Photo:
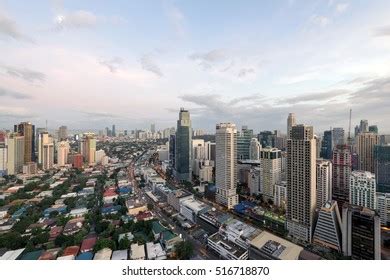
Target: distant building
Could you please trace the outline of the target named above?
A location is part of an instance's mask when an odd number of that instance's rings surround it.
[[[334,147],[338,145],[344,145],[345,143],[345,136],[344,129],[342,128],[333,128],[332,133],[332,138],[333,136],[332,143],[333,147]]]
[[[352,171],[352,158],[351,151],[350,147],[346,145],[341,145],[343,146],[338,146],[334,149],[333,154],[332,164],[333,168],[332,175],[333,179],[332,180],[332,199],[337,201],[340,211],[343,204],[349,202],[349,193],[350,175]]]
[[[38,162],[44,171],[45,170],[53,168],[54,160],[54,144],[52,136],[47,132],[46,131],[41,133],[40,133],[39,137],[38,152]]]
[[[57,162],[58,166],[65,166],[68,162],[68,155],[70,151],[70,146],[68,141],[61,141],[57,143]]]
[[[360,133],[357,138],[357,151],[359,162],[358,161],[358,166],[359,170],[369,171],[369,172],[373,173],[375,172],[374,167],[374,146],[379,144],[379,136],[376,134],[371,132],[368,132],[364,133]]]
[[[390,193],[382,193],[378,192],[376,195],[377,199],[377,209],[380,216],[381,224],[385,226],[389,226],[390,224]]]
[[[332,158],[333,144],[333,138],[331,129],[326,131],[324,131],[324,135],[322,141],[321,154],[320,154],[322,158],[326,159],[330,159]]]
[[[373,210],[359,206],[349,205],[343,205],[342,224],[342,240],[343,252],[345,256],[349,256],[355,260],[381,260],[381,242],[380,219],[379,215]]]
[[[291,138],[290,137],[290,135],[292,127],[296,125],[296,118],[294,113],[289,113],[287,120],[287,139]]]
[[[257,138],[252,138],[250,144],[250,155],[249,159],[252,160],[259,160],[260,158],[261,145],[260,144]]]
[[[68,133],[67,126],[60,126],[58,132],[58,140],[61,141],[66,140],[68,137]]]
[[[193,223],[196,223],[198,215],[205,212],[209,210],[209,206],[199,201],[192,198],[191,199],[187,199],[183,200],[180,204],[180,214],[181,214]]]
[[[332,164],[330,161],[326,160],[317,159],[316,166],[316,205],[317,209],[321,209],[332,197]]]
[[[261,163],[260,167],[261,171],[261,187],[263,196],[265,200],[269,200],[274,201],[274,185],[280,183],[281,179],[281,153],[280,149],[267,147],[261,150],[260,155],[260,159]]]
[[[35,161],[35,126],[28,122],[23,122],[17,125],[14,125],[14,132],[19,133],[20,136],[24,136],[24,163]]]
[[[388,145],[375,145],[374,148],[374,160],[375,172],[377,184],[377,191],[381,192],[390,193],[390,144],[386,144]]]
[[[179,118],[177,122],[177,127],[175,141],[175,177],[180,181],[192,181],[192,171],[191,167],[192,149],[192,131],[190,115],[189,111],[181,107],[179,114]]]
[[[376,209],[376,190],[375,175],[369,172],[365,171],[352,171],[350,178],[350,204],[364,207],[372,209]]]
[[[10,175],[14,175],[22,172],[23,171],[24,157],[25,153],[24,151],[25,147],[24,140],[24,136],[21,136],[17,133],[12,133],[8,139],[7,160],[8,158],[7,167],[7,174]]]
[[[250,159],[250,150],[251,140],[253,136],[253,130],[249,129],[245,126],[243,126],[241,131],[237,133],[237,159],[239,160],[243,160]]]
[[[281,208],[285,210],[287,207],[287,200],[288,202],[287,195],[287,182],[285,181],[281,181],[281,182],[275,185],[274,204],[276,206]]]

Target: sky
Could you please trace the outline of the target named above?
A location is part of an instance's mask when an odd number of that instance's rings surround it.
[[[202,128],[213,133],[216,123],[229,122],[248,126],[256,131],[278,129],[285,133],[288,112],[296,113],[298,123],[312,124],[317,133],[334,126],[348,128],[349,109],[352,108],[352,127],[363,118],[378,126],[380,132],[390,133],[390,1],[342,0],[274,0],[239,1],[231,0],[162,0],[146,1],[116,0],[38,1],[0,0],[0,128],[9,128],[21,121],[32,121],[37,127],[44,126],[47,119],[49,128],[66,125],[71,129],[102,129],[113,124],[119,129],[147,128],[154,122],[159,129],[175,126],[181,106],[191,111],[193,129]]]

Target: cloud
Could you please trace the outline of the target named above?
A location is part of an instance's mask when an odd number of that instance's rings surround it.
[[[312,15],[310,18],[310,22],[315,25],[317,25],[321,27],[324,27],[330,24],[331,20],[328,17],[320,15]]]
[[[32,70],[25,68],[20,68],[9,66],[4,65],[0,65],[0,69],[3,69],[7,75],[27,81],[32,83],[37,82],[44,82],[46,78],[46,76],[44,73]]]
[[[348,3],[338,3],[336,6],[336,12],[340,14],[345,12],[348,9],[349,5]]]
[[[23,118],[27,118],[30,119],[36,115],[31,114],[26,108],[22,107],[2,106],[0,104],[0,123],[4,122],[5,120],[9,121],[10,120],[16,119],[19,120]]]
[[[12,38],[16,40],[22,40],[32,42],[32,41],[33,40],[23,33],[22,32],[16,22],[4,14],[0,12],[0,35],[4,35],[3,36]]]
[[[189,59],[198,62],[198,65],[202,67],[202,68],[206,70],[211,68],[215,65],[224,62],[229,58],[227,54],[227,51],[223,49],[216,49],[206,52],[196,52],[188,56]],[[230,69],[233,65],[233,61],[231,61],[228,66],[225,66],[220,72],[224,72]]]
[[[89,11],[82,10],[79,10],[68,13],[58,14],[55,18],[55,24],[56,30],[71,29],[86,28],[90,28],[96,25],[98,21],[98,17],[93,13]]]
[[[140,58],[140,62],[143,70],[144,69],[145,70],[153,73],[159,77],[163,77],[164,74],[163,73],[161,69],[153,60],[151,56],[152,55],[144,55]]]
[[[278,103],[280,104],[289,105],[294,105],[299,103],[312,102],[319,102],[327,100],[330,100],[335,98],[348,96],[350,92],[346,90],[340,89],[335,89],[337,90],[332,90],[324,92],[315,93],[311,93],[301,94],[294,97],[284,98],[280,99]]]
[[[390,36],[390,25],[386,25],[388,26],[377,27],[379,28],[374,29],[373,35],[378,37],[385,36]]]
[[[252,68],[244,68],[240,69],[240,70],[238,74],[238,77],[242,78],[250,74],[256,73],[254,72],[256,71]]]
[[[186,32],[184,27],[185,17],[181,10],[175,5],[172,3],[166,7],[166,14],[173,27],[175,31],[180,37],[184,36]]]
[[[103,66],[107,67],[111,73],[113,73],[117,72],[119,68],[123,63],[123,59],[119,57],[114,57],[114,58],[107,60],[102,60],[98,62]]]
[[[7,97],[17,99],[31,99],[31,96],[23,93],[18,92],[11,90],[6,89],[2,87],[0,87],[0,97]]]

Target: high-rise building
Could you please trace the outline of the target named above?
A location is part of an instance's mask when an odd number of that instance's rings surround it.
[[[370,132],[374,132],[372,133],[378,134],[379,130],[378,132],[378,126],[376,125],[370,125],[368,131]]]
[[[178,180],[183,181],[192,181],[192,166],[191,162],[192,144],[192,132],[190,114],[188,110],[181,108],[179,114],[179,118],[177,122],[177,126],[175,144],[175,176]]]
[[[350,204],[356,205],[372,209],[376,209],[376,189],[375,174],[365,171],[352,171],[350,178],[350,187],[349,185],[350,193]]]
[[[261,131],[258,135],[258,139],[262,147],[275,147],[276,135],[271,131]]]
[[[260,156],[260,152],[262,147],[261,146],[257,138],[252,138],[250,142],[250,160],[259,160]]]
[[[6,175],[7,167],[7,146],[4,139],[3,141],[0,141],[0,177]]]
[[[364,133],[360,133],[357,138],[357,148],[358,160],[359,160],[358,164],[359,170],[369,171],[369,172],[373,173],[375,172],[374,167],[374,146],[379,144],[379,137],[377,134],[370,132],[366,132]]]
[[[342,251],[341,218],[338,206],[336,201],[329,200],[321,207],[319,212],[318,217],[313,236],[313,243],[318,244],[322,246],[330,248],[339,252]]]
[[[153,135],[156,131],[154,122],[152,125],[151,123],[151,132]]]
[[[171,134],[169,137],[169,161],[173,170],[175,170],[175,142],[176,136],[175,134]]]
[[[317,209],[321,209],[325,204],[331,200],[332,196],[332,165],[331,161],[319,159],[317,159],[316,166],[316,205]]]
[[[333,152],[332,167],[333,165],[332,178],[333,176],[332,185],[332,198],[337,201],[340,212],[341,208],[344,204],[349,202],[349,185],[350,175],[352,171],[352,159],[351,150],[349,146],[345,145],[341,145],[336,147]]]
[[[53,137],[47,132],[41,132],[39,136],[38,153],[38,162],[42,168],[43,170],[50,169],[53,167],[54,161],[54,146]]]
[[[25,144],[24,153],[24,163],[35,161],[35,126],[28,122],[23,122],[17,125],[14,125],[14,132],[18,132],[20,136],[24,136],[24,146]]]
[[[59,141],[66,140],[68,136],[67,126],[60,126],[58,132],[58,139]]]
[[[23,167],[25,156],[24,158],[25,153],[24,148],[25,150],[24,136],[22,136],[18,133],[12,133],[9,137],[7,143],[8,147],[7,152],[7,157],[8,161],[7,164],[7,174],[10,175],[14,175],[22,172],[23,171]]]
[[[342,145],[345,144],[345,136],[344,129],[342,128],[333,128],[332,133],[332,138],[333,136],[332,142],[332,146],[334,147],[338,145]]]
[[[276,206],[281,208],[285,210],[287,206],[287,182],[285,181],[281,181],[281,182],[275,185],[274,204]]]
[[[261,192],[261,182],[260,180],[261,176],[261,172],[260,167],[256,166],[254,166],[250,168],[248,178],[248,187],[251,195],[259,195]]]
[[[118,136],[116,134],[116,128],[115,124],[112,125],[112,129],[111,133],[113,137],[114,137]]]
[[[292,127],[296,125],[296,118],[294,113],[289,113],[287,120],[287,136],[288,140],[290,138],[290,134]]]
[[[383,145],[390,144],[390,135],[380,135],[380,143],[378,144]]]
[[[304,241],[311,242],[313,229],[314,216],[316,205],[316,145],[312,126],[300,125],[292,126],[290,137],[287,142],[287,195],[288,199],[286,216],[287,220],[287,228],[290,235]]]
[[[222,123],[216,125],[216,202],[225,206],[230,209],[238,203],[238,196],[236,191],[237,171],[237,133],[236,126],[231,123]]]
[[[353,259],[358,260],[381,260],[381,245],[380,218],[376,211],[359,206],[346,204],[343,206],[342,223],[342,242],[343,252],[345,256],[349,256]]]
[[[360,123],[359,129],[359,133],[365,133],[369,131],[368,128],[369,128],[368,125],[368,121],[366,120],[361,120]]]
[[[88,165],[92,165],[96,163],[95,159],[96,145],[96,139],[94,134],[92,133],[84,133],[82,138],[79,144],[80,146],[80,152],[82,155],[85,161]]]
[[[316,135],[314,137],[316,140],[316,157],[317,159],[321,158],[322,141],[321,137]]]
[[[281,153],[280,149],[267,147],[262,149],[260,153],[260,157],[261,165],[260,163],[261,175],[261,186],[264,199],[274,201],[274,190],[275,184],[279,184],[281,181]]]
[[[385,193],[377,192],[376,197],[377,195],[377,209],[380,217],[381,223],[381,224],[385,226],[389,226],[390,222],[390,193]]]
[[[331,129],[326,131],[324,131],[324,135],[322,140],[321,157],[325,159],[330,159],[332,158],[333,142],[333,138]]]
[[[375,145],[374,148],[374,166],[377,184],[377,191],[386,193],[390,193],[390,144],[386,144],[388,145]]]
[[[68,155],[70,151],[70,146],[68,141],[61,141],[57,143],[57,162],[58,166],[65,166],[68,162]]]
[[[253,137],[253,130],[249,129],[245,126],[243,126],[241,131],[237,135],[237,159],[241,160],[245,160],[250,159],[250,146],[251,140]]]

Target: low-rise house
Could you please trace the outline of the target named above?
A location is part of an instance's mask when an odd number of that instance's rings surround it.
[[[5,218],[7,215],[8,211],[10,207],[11,206],[2,206],[4,207],[0,207],[0,220]]]
[[[69,246],[65,248],[63,253],[62,256],[75,256],[73,257],[77,256],[78,252],[79,252],[80,248],[79,246]]]
[[[118,213],[121,208],[121,206],[119,205],[110,205],[103,207],[101,210],[102,215],[105,215],[114,214]]]
[[[75,218],[73,219],[68,221],[64,228],[63,233],[63,234],[69,236],[67,235],[72,235],[78,232],[82,227],[84,222],[84,218]]]
[[[16,260],[20,259],[21,256],[25,249],[26,248],[21,248],[23,249],[12,250],[5,252],[0,258],[0,260]]]
[[[37,250],[25,253],[21,256],[20,260],[38,260],[43,253],[45,251],[42,249],[38,250]]]
[[[147,259],[150,260],[163,260],[167,258],[166,253],[162,247],[160,243],[147,242],[146,245]]]
[[[67,255],[69,256],[62,256],[57,258],[57,260],[75,260],[75,256],[71,255]]]
[[[103,194],[103,200],[105,204],[112,203],[118,198],[118,194],[116,192],[115,187],[109,187]]]
[[[112,255],[111,260],[127,260],[128,258],[128,250],[115,250],[117,251],[113,251]]]
[[[145,247],[143,244],[139,245],[137,243],[133,243],[132,245],[131,243],[130,254],[130,259],[133,260],[144,260],[146,255],[145,254]]]
[[[61,234],[63,230],[63,226],[55,226],[50,229],[49,241],[52,241]]]
[[[84,239],[81,245],[81,247],[80,252],[83,253],[92,251],[94,246],[95,246],[97,239],[96,237],[90,237],[85,239]]]
[[[97,252],[96,253],[93,260],[109,260],[111,259],[112,251],[112,250],[108,248],[104,248],[102,249]]]
[[[136,215],[140,212],[144,212],[148,210],[147,207],[147,203],[138,199],[129,199],[126,201],[126,205],[128,209],[128,214],[131,215]]]
[[[56,212],[59,214],[63,214],[67,213],[67,206],[65,205],[52,205],[52,206],[46,209],[45,209],[43,213],[44,217],[49,217],[51,213]]]
[[[92,260],[94,256],[93,252],[84,252],[86,253],[82,253],[75,258],[75,260]]]
[[[78,208],[72,209],[68,215],[68,216],[75,217],[82,217],[88,213],[88,209],[84,207],[80,208]]]
[[[50,249],[42,253],[42,254],[39,258],[39,260],[55,260],[57,258],[59,251],[60,253],[61,248],[52,248],[54,249]]]

